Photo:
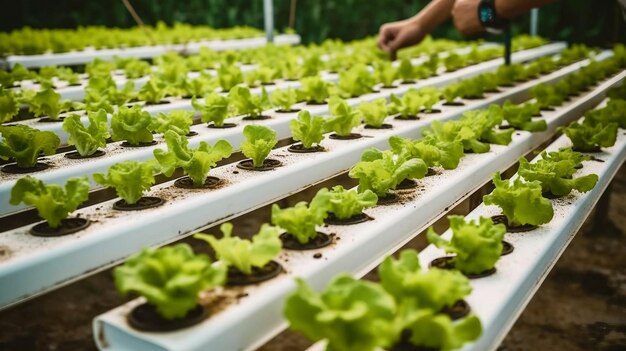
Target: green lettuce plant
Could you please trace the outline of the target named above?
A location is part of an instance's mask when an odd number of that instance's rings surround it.
[[[358,191],[362,192],[369,190],[373,191],[379,198],[388,195],[389,191],[395,189],[397,185],[405,179],[416,178],[423,178],[427,172],[427,166],[421,159],[413,158],[409,158],[404,155],[399,156],[394,154],[390,151],[381,151],[374,148],[371,148],[364,151],[361,157],[361,161],[351,168],[348,177],[359,180]]]
[[[292,132],[292,138],[296,141],[300,141],[305,149],[309,149],[318,144],[324,139],[323,128],[325,120],[322,116],[311,116],[308,110],[299,111],[297,118],[290,121],[290,128]]]
[[[502,224],[494,224],[490,218],[480,217],[478,221],[467,221],[461,216],[448,216],[448,218],[453,235],[449,241],[439,236],[431,226],[427,233],[427,238],[429,242],[449,253],[455,254],[452,260],[455,268],[466,274],[477,274],[492,269],[500,257],[503,249],[502,240],[506,231],[506,227]]]
[[[71,114],[64,119],[62,127],[69,135],[68,144],[75,146],[78,153],[84,157],[92,155],[100,148],[106,147],[106,139],[110,137],[108,123],[107,112],[102,109],[96,112],[88,112],[89,127],[85,126],[81,121],[81,117],[76,114]]]
[[[381,98],[370,102],[363,102],[358,106],[358,110],[363,117],[363,119],[367,126],[379,128],[384,124],[385,119],[388,115],[387,103],[385,99]]]
[[[520,105],[516,105],[507,100],[502,107],[502,111],[503,119],[507,121],[508,125],[515,128],[531,132],[537,132],[547,130],[547,125],[546,121],[542,119],[538,120],[534,120],[531,118],[539,113],[539,105],[534,103],[528,103]]]
[[[17,205],[23,201],[26,205],[34,206],[37,209],[39,216],[47,221],[50,228],[57,228],[61,225],[61,221],[67,218],[69,214],[77,209],[80,204],[87,200],[89,189],[89,183],[87,177],[77,177],[68,179],[64,187],[56,184],[47,184],[29,175],[18,180],[11,190],[10,204]]]
[[[558,106],[560,106],[563,102],[564,97],[557,92],[553,86],[545,84],[540,84],[530,89],[531,96],[536,99],[541,108],[548,108]]]
[[[190,134],[190,128],[193,123],[193,111],[175,110],[167,113],[160,112],[153,120],[153,128],[155,132],[165,134],[168,130],[184,136]]]
[[[604,108],[592,110],[585,113],[584,123],[594,126],[598,124],[607,125],[611,123],[616,123],[619,128],[626,129],[626,100],[615,99],[611,99]]]
[[[363,209],[376,206],[378,200],[378,196],[370,190],[360,192],[353,190],[345,190],[342,185],[337,185],[330,190],[323,188],[318,191],[311,202],[311,207],[315,207],[323,210],[324,212],[333,214],[336,219],[345,220],[357,215],[362,214]]]
[[[562,147],[558,151],[548,152],[544,151],[541,153],[542,159],[553,162],[568,161],[572,163],[574,168],[578,168],[582,167],[582,162],[591,159],[591,157],[575,151],[570,147]]]
[[[455,169],[464,155],[463,150],[463,144],[459,141],[446,141],[430,136],[417,140],[413,140],[396,136],[392,136],[389,140],[389,144],[393,152],[397,154],[407,154],[414,158],[418,158],[425,162],[428,167],[437,166],[441,166],[445,169]]]
[[[340,72],[337,86],[341,95],[347,98],[360,96],[372,92],[373,88],[376,83],[375,79],[366,66],[362,64],[356,64],[346,71]]]
[[[149,189],[155,182],[154,175],[159,171],[155,161],[138,162],[136,161],[124,161],[115,164],[110,167],[106,175],[98,173],[93,174],[93,179],[99,184],[114,188],[117,195],[130,205],[135,204],[142,196],[145,191]]]
[[[219,227],[224,236],[218,240],[215,236],[200,233],[194,235],[194,238],[208,242],[216,253],[218,260],[224,265],[228,267],[233,267],[243,274],[249,275],[253,273],[253,267],[262,268],[280,253],[282,245],[279,235],[280,232],[278,228],[265,224],[261,226],[260,231],[249,240],[232,236],[233,225],[230,223],[224,223]]]
[[[165,140],[168,147],[168,152],[161,149],[154,150],[154,156],[160,165],[162,173],[169,177],[172,175],[177,168],[182,168],[185,173],[193,182],[194,186],[202,186],[206,179],[211,168],[215,167],[218,161],[228,157],[232,154],[232,147],[226,140],[220,140],[215,143],[214,146],[210,146],[207,142],[201,141],[197,149],[192,149],[188,148],[188,141],[186,137],[173,131],[167,131],[165,134]]]
[[[405,58],[400,60],[399,66],[397,68],[397,76],[401,79],[402,83],[409,83],[413,82],[415,78],[414,69],[414,68],[410,60],[410,59]]]
[[[30,168],[35,166],[41,153],[45,155],[53,155],[60,143],[60,139],[55,133],[48,131],[42,131],[23,125],[16,125],[14,126],[0,126],[0,134],[3,138],[0,141],[0,158],[6,160],[11,159],[15,160],[19,168]]]
[[[335,96],[330,98],[329,105],[330,115],[326,120],[324,124],[324,130],[327,132],[334,132],[339,136],[347,137],[351,135],[352,129],[361,123],[362,117],[358,109],[349,106],[347,102],[339,97]]]
[[[598,176],[594,174],[574,178],[572,177],[576,170],[575,168],[576,164],[569,160],[553,161],[549,159],[541,159],[534,163],[529,163],[523,156],[519,161],[519,165],[518,174],[528,181],[539,181],[541,185],[543,193],[550,193],[557,196],[563,196],[568,194],[574,189],[583,192],[588,192],[594,187],[598,180]]]
[[[224,92],[230,91],[234,87],[244,82],[243,74],[240,68],[234,65],[226,65],[222,64],[218,69],[218,81],[220,86]]]
[[[61,100],[61,95],[51,88],[45,88],[35,94],[33,98],[29,102],[29,111],[33,113],[37,117],[46,116],[53,120],[59,120],[59,114],[70,110],[76,104],[69,100]]]
[[[131,145],[138,145],[142,143],[148,143],[153,141],[153,136],[152,131],[154,128],[154,122],[149,112],[142,110],[141,106],[136,105],[132,107],[121,106],[116,113],[112,114],[111,123],[112,139],[115,141],[120,141],[125,140]]]
[[[539,225],[547,223],[551,220],[554,214],[552,204],[549,200],[543,197],[541,184],[538,181],[526,182],[517,177],[513,182],[501,179],[500,173],[496,172],[493,177],[493,181],[495,188],[493,192],[483,197],[483,202],[487,205],[495,205],[500,207],[507,219],[510,226],[519,226],[528,224],[533,225]]]
[[[159,248],[145,248],[141,252],[130,257],[125,263],[114,270],[114,278],[116,287],[120,294],[124,296],[132,293],[136,293],[144,297],[150,305],[155,306],[159,315],[168,320],[182,318],[190,311],[197,306],[199,293],[204,290],[223,285],[226,277],[225,265],[212,265],[210,258],[203,254],[194,254],[190,246],[185,243]]]
[[[377,61],[374,65],[374,77],[376,82],[381,83],[383,87],[388,88],[393,87],[396,79],[398,75],[398,71],[391,63],[384,61]]]
[[[406,119],[414,118],[420,112],[423,105],[424,100],[418,90],[410,89],[403,96],[399,98],[395,95],[392,94],[390,97],[390,111],[393,113],[397,113],[399,118]]]
[[[244,115],[251,119],[259,118],[264,110],[270,107],[269,98],[264,88],[261,95],[252,95],[248,87],[236,86],[230,90],[229,95],[230,104],[233,106],[237,114]]]
[[[329,84],[322,79],[318,76],[314,76],[312,77],[307,77],[300,79],[301,86],[300,93],[302,99],[310,103],[320,104],[325,103],[329,96]]]
[[[244,136],[246,139],[241,144],[240,148],[244,155],[253,160],[253,166],[256,168],[262,167],[265,160],[277,142],[276,132],[270,128],[258,125],[247,125],[243,131]]]
[[[198,102],[195,96],[192,99],[192,105],[195,110],[201,113],[201,119],[203,123],[207,123],[212,122],[217,127],[222,127],[226,118],[228,117],[229,113],[230,100],[228,97],[215,93],[211,93],[204,98],[205,102],[202,104]]]
[[[559,127],[557,130],[561,131],[571,140],[574,150],[584,152],[592,152],[597,151],[602,147],[610,147],[614,145],[617,137],[618,124],[614,123],[610,123],[605,125],[601,124],[597,124],[594,126],[588,123],[582,123],[572,122],[568,127]]]
[[[0,123],[11,121],[19,112],[19,103],[15,94],[11,90],[5,89],[0,86]]]
[[[270,96],[270,100],[272,105],[276,107],[279,107],[279,111],[286,112],[293,112],[292,106],[297,103],[298,98],[296,90],[288,88],[289,89],[278,89],[272,92]]]
[[[166,91],[167,84],[157,77],[153,77],[145,83],[140,89],[137,94],[138,99],[142,100],[150,104],[159,104],[165,98],[167,90]]]
[[[296,238],[299,243],[306,244],[317,236],[316,226],[323,225],[326,215],[326,211],[318,206],[309,205],[305,202],[298,202],[295,206],[282,209],[276,204],[272,205],[271,220],[272,224],[283,229],[289,234]]]

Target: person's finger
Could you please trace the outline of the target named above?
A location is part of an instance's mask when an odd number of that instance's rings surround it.
[[[416,44],[420,42],[422,38],[419,29],[416,25],[415,27],[406,27],[397,34],[392,42],[388,43],[389,53],[394,61],[398,50]]]
[[[394,39],[394,35],[393,30],[392,31],[390,27],[382,26],[379,32],[378,43],[379,48],[380,48],[385,51],[388,51],[388,44]]]

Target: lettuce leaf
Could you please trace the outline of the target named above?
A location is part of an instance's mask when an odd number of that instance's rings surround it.
[[[236,114],[243,115],[250,118],[258,118],[264,110],[269,108],[271,104],[270,104],[268,96],[264,88],[261,95],[252,95],[249,88],[241,86],[234,86],[230,91],[228,96],[231,104],[234,107]]]
[[[142,110],[141,106],[136,105],[132,107],[121,106],[116,113],[112,115],[111,121],[112,139],[115,141],[120,141],[124,140],[133,145],[138,145],[141,143],[148,143],[153,141],[153,136],[152,131],[154,128],[153,120],[149,112]]]
[[[574,189],[583,192],[588,192],[594,187],[598,180],[597,174],[591,174],[581,177],[571,178],[575,171],[575,163],[568,160],[563,160],[555,162],[550,160],[541,159],[534,163],[529,163],[523,156],[519,161],[518,174],[528,181],[539,181],[541,185],[543,193],[551,193],[557,196],[563,196],[568,194]]]
[[[347,70],[339,73],[339,79],[337,85],[341,95],[347,98],[360,96],[372,92],[373,88],[376,83],[375,79],[366,66],[362,64],[356,64]]]
[[[218,81],[220,86],[224,92],[229,91],[234,87],[239,84],[243,83],[244,79],[243,74],[240,68],[231,64],[222,64],[218,69],[217,73],[218,77]]]
[[[0,123],[11,121],[19,112],[19,104],[15,95],[11,90],[5,89],[0,86]]]
[[[123,199],[129,204],[135,204],[142,196],[145,191],[149,189],[155,182],[154,175],[158,172],[158,168],[156,162],[152,160],[147,162],[127,161],[120,162],[111,166],[108,170],[107,175],[97,173],[93,174],[93,179],[99,184],[114,188],[117,195]]]
[[[331,115],[326,120],[324,124],[324,130],[327,132],[333,131],[340,136],[349,136],[351,133],[353,128],[357,126],[361,123],[362,117],[358,109],[352,107],[344,100],[337,96],[330,97],[329,108]]]
[[[198,102],[195,96],[192,99],[192,105],[195,110],[201,113],[201,119],[203,123],[213,122],[214,125],[218,127],[222,127],[226,118],[229,116],[229,107],[230,101],[228,97],[215,93],[211,93],[205,97],[205,103],[202,104]]]
[[[243,131],[244,136],[246,139],[241,144],[240,148],[244,155],[249,158],[252,159],[254,167],[262,167],[265,160],[277,142],[276,132],[270,128],[258,125],[247,125]]]
[[[302,99],[310,103],[314,103],[318,104],[325,103],[329,96],[329,84],[323,80],[318,76],[311,77],[305,77],[300,80],[301,86],[300,93]]]
[[[590,151],[596,151],[601,147],[610,147],[614,145],[617,137],[618,124],[614,123],[610,123],[605,125],[601,124],[592,125],[587,123],[582,123],[572,122],[568,127],[559,127],[557,130],[561,131],[571,140],[574,150],[583,152]]]
[[[330,191],[326,188],[320,189],[311,201],[310,207],[322,209],[325,213],[332,213],[337,219],[348,219],[354,216],[362,213],[363,209],[376,206],[378,200],[378,196],[370,190],[366,190],[362,192],[344,189],[342,185],[338,185],[333,187]]]
[[[175,110],[166,114],[161,111],[155,118],[154,116],[153,125],[154,131],[163,134],[170,130],[180,135],[185,136],[190,133],[190,128],[193,123],[193,111]]]
[[[538,120],[533,120],[532,117],[539,113],[539,105],[534,103],[528,103],[520,105],[516,105],[507,100],[502,107],[503,119],[507,121],[509,126],[531,132],[537,132],[547,130],[547,125],[546,121],[542,119]]]
[[[3,138],[0,141],[0,158],[5,159],[15,159],[19,168],[27,168],[34,167],[40,154],[51,155],[55,153],[60,143],[59,137],[54,133],[50,131],[42,131],[23,125],[17,125],[13,126],[0,126],[0,134]]]
[[[293,89],[290,88],[286,89],[278,89],[272,92],[270,96],[270,100],[273,106],[278,107],[283,111],[287,112],[292,110],[292,106],[297,103],[297,92]]]
[[[290,121],[290,127],[293,139],[302,143],[305,148],[309,149],[314,145],[318,145],[324,139],[323,128],[325,120],[322,116],[311,116],[308,110],[299,111],[297,118]]]
[[[361,114],[366,125],[374,127],[380,127],[384,124],[385,119],[388,115],[387,105],[386,100],[381,98],[370,102],[362,102],[358,107],[358,109]]]
[[[299,243],[305,244],[317,236],[316,225],[323,225],[326,215],[326,211],[318,206],[308,206],[306,202],[298,202],[295,206],[282,209],[276,204],[272,205],[271,218],[272,224],[283,229],[288,233],[296,238]]]
[[[64,119],[62,127],[69,135],[68,145],[75,145],[77,152],[82,156],[88,156],[92,155],[100,148],[106,148],[106,139],[110,136],[109,131],[107,115],[106,111],[102,109],[97,112],[88,112],[89,127],[86,127],[81,121],[81,117],[76,114],[71,114]]]

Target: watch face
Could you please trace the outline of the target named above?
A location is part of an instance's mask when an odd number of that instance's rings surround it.
[[[480,18],[480,22],[483,23],[488,23],[492,21],[493,21],[494,18],[492,8],[486,7],[481,7],[479,12]]]

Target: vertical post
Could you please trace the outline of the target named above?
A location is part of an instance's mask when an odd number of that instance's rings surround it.
[[[264,16],[264,24],[266,35],[267,43],[273,43],[273,32],[274,28],[273,13],[273,0],[263,0]]]
[[[507,24],[504,30],[504,37],[505,61],[505,65],[510,65],[511,63],[511,54],[512,50],[511,45],[512,47],[511,40],[512,42],[511,33],[511,28],[510,24],[507,23]]]
[[[534,7],[531,11],[530,16],[530,35],[535,36],[538,34],[538,19],[539,9]]]

